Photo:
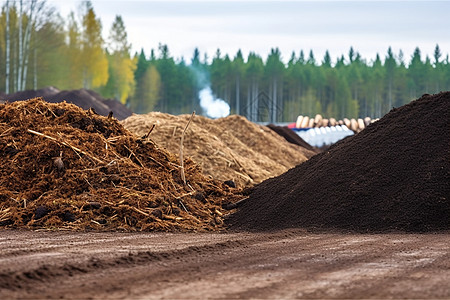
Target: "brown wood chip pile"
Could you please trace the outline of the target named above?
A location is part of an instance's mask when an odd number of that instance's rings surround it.
[[[222,218],[224,211],[221,206],[240,199],[237,190],[203,175],[198,165],[188,158],[184,160],[186,185],[181,178],[181,170],[178,155],[170,153],[160,148],[151,140],[138,138],[122,126],[116,119],[104,117],[65,102],[53,104],[38,98],[0,105],[0,228],[32,228],[84,230],[88,229],[103,230],[138,230],[189,231],[220,230],[224,228]]]
[[[240,186],[250,186],[271,177],[279,175],[291,168],[305,161],[316,153],[296,145],[291,144],[271,130],[265,126],[257,125],[238,115],[232,115],[227,117],[214,120],[201,116],[195,116],[185,134],[184,141],[184,153],[189,156],[202,167],[205,174],[222,181],[232,180]],[[158,112],[152,112],[144,115],[134,115],[122,121],[123,126],[138,136],[144,136],[154,124],[156,125],[149,137],[157,143],[171,152],[178,153],[180,148],[180,141],[183,130],[190,116],[186,115],[176,116]]]

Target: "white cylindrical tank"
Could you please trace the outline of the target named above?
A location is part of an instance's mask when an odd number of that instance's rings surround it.
[[[349,119],[348,118],[344,118],[343,120],[344,124],[347,128],[350,128],[351,127],[351,123]]]
[[[363,120],[364,119],[358,118],[357,122],[358,122],[359,131],[363,130],[365,128],[365,124]]]
[[[296,128],[302,128],[300,127],[303,119],[303,118],[302,114],[301,116],[300,114],[297,118],[296,123]]]
[[[309,124],[309,118],[308,116],[304,116],[302,121],[300,129],[301,128],[307,128]]]
[[[329,121],[329,125],[332,126],[336,126],[337,123],[335,118],[330,118]]]
[[[358,130],[358,123],[353,117],[350,121],[350,129],[355,132],[359,131]]]
[[[323,117],[319,114],[316,114],[315,119],[314,117],[314,122],[316,127],[320,127],[321,126]]]

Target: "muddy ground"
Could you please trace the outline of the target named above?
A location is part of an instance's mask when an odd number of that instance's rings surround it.
[[[186,234],[152,233],[116,233],[43,232],[5,230],[0,232],[0,299],[23,298],[190,298],[225,298],[229,299],[254,298],[450,298],[450,233],[404,234],[372,234],[310,233],[300,230],[286,230],[273,233],[196,233]]]

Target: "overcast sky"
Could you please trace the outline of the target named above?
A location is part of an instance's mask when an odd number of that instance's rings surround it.
[[[307,56],[311,48],[318,62],[322,61],[324,53],[328,49],[333,60],[342,54],[346,56],[351,46],[370,62],[378,52],[383,59],[390,45],[396,55],[401,48],[408,63],[415,47],[419,47],[424,55],[432,56],[435,47],[438,43],[444,55],[450,52],[450,1],[229,1],[208,1],[92,0],[94,11],[102,22],[105,39],[117,13],[123,18],[134,53],[142,48],[148,56],[152,48],[156,50],[159,43],[167,44],[171,55],[176,58],[184,57],[189,63],[195,47],[198,47],[202,55],[206,52],[210,58],[215,54],[217,48],[233,57],[240,48],[246,57],[251,50],[265,58],[272,47],[279,47],[286,62],[294,51],[298,54],[302,48]],[[48,2],[56,6],[65,18],[71,10],[76,12],[80,1],[70,0],[49,0]]]

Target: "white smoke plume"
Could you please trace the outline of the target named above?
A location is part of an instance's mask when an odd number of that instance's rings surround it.
[[[200,105],[208,117],[215,118],[227,117],[230,113],[230,107],[228,103],[221,99],[213,97],[212,91],[210,87],[206,87],[199,91]]]

